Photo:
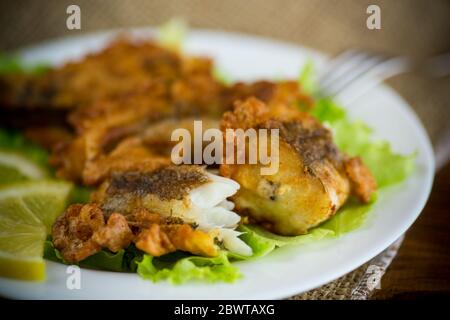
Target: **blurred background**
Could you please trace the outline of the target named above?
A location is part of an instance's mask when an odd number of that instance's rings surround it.
[[[124,28],[142,26],[158,26],[173,17],[182,17],[193,27],[215,29],[261,35],[287,41],[314,48],[333,55],[350,48],[360,48],[393,55],[405,55],[420,60],[450,51],[450,1],[444,0],[383,0],[227,0],[111,0],[107,1],[77,0],[61,0],[33,1],[0,1],[0,50],[12,50],[45,40],[119,27]],[[446,134],[450,118],[450,76],[435,78],[421,72],[412,72],[389,79],[388,84],[401,94],[414,108],[424,123],[437,151],[444,153],[449,151],[450,134]],[[81,9],[81,30],[67,30],[66,25],[66,8],[71,4],[78,4]],[[367,7],[371,4],[377,4],[381,9],[381,30],[370,30],[366,27]]]
[[[386,54],[408,56],[420,62],[435,56],[450,52],[450,1],[446,0],[233,0],[112,0],[106,1],[78,0],[0,1],[0,51],[11,51],[46,40],[115,28],[126,28],[161,25],[174,17],[184,18],[191,27],[221,30],[251,34],[287,41],[335,55],[351,48],[358,48]],[[448,252],[450,245],[448,209],[448,189],[450,185],[450,164],[437,176],[433,193],[424,213],[410,231],[396,259],[382,282],[382,288],[374,298],[390,298],[420,292],[450,292],[450,262]],[[446,76],[436,77],[418,70],[397,76],[387,81],[415,110],[426,127],[441,163],[450,153],[450,80],[448,63]],[[366,265],[349,274],[321,288],[295,298],[352,298],[354,286],[365,272]],[[66,26],[66,9],[71,3],[81,7],[81,30],[68,30]],[[370,30],[366,27],[367,7],[376,3],[381,9],[381,30]],[[386,267],[396,254],[399,244],[377,257]]]

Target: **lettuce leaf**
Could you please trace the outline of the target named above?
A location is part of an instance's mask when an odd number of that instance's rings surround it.
[[[187,32],[187,25],[184,20],[180,19],[171,19],[166,23],[159,28],[157,32],[157,39],[160,45],[168,49],[178,52],[182,50],[184,44],[184,40]]]
[[[394,152],[388,142],[380,140],[375,140],[371,139],[372,130],[363,123],[359,122],[339,121],[333,125],[335,133],[335,141],[339,148],[352,156],[360,156],[376,178],[379,187],[382,188],[402,181],[410,175],[414,168],[416,153],[408,155],[402,155]]]
[[[359,228],[363,225],[366,220],[368,214],[372,208],[372,207],[375,202],[375,198],[371,203],[365,204],[360,203],[359,201],[352,197],[351,197],[339,211],[330,219],[326,221],[316,228],[311,230],[312,231],[317,229],[328,230],[332,236],[337,237],[349,232],[353,231]]]
[[[213,71],[212,69],[214,79],[218,81],[220,83],[224,85],[231,85],[233,81],[231,76],[223,70],[217,67],[214,67]]]
[[[387,141],[377,140],[372,137],[373,131],[367,125],[360,121],[351,121],[343,108],[339,106],[329,98],[322,98],[317,100],[315,107],[311,113],[320,121],[330,126],[333,132],[334,140],[340,150],[351,156],[360,156],[371,171],[375,177],[379,188],[382,188],[402,181],[408,177],[414,169],[416,154],[402,155],[394,152]]]
[[[51,68],[47,64],[43,63],[33,64],[35,65],[28,65],[21,61],[18,57],[9,55],[0,52],[0,74],[15,74],[19,73],[36,74],[42,74],[48,71]]]
[[[299,245],[314,242],[327,237],[333,236],[335,234],[332,230],[321,228],[316,228],[304,235],[289,237],[276,235],[256,225],[240,225],[238,230],[244,233],[239,237],[252,248],[253,254],[251,257],[244,256],[229,252],[228,256],[233,260],[246,260],[254,258],[261,257],[266,255],[278,247],[282,247],[286,245],[291,245],[295,244]]]
[[[0,74],[6,74],[19,73],[23,72],[23,68],[18,58],[17,57],[13,57],[5,54],[0,54]]]
[[[73,188],[69,201],[70,204],[79,203],[88,203],[90,200],[90,196],[92,192],[92,189],[84,186],[77,185]]]
[[[25,138],[22,134],[16,131],[4,129],[0,128],[0,149],[12,151],[20,153],[43,167],[48,169],[51,173],[51,169],[48,162],[48,153],[46,150],[27,140]]]
[[[215,282],[219,281],[226,282],[233,282],[241,277],[241,275],[237,267],[231,264],[229,260],[226,252],[222,252],[216,257],[209,258],[207,257],[194,256],[181,252],[176,252],[158,258],[145,254],[140,262],[137,262],[137,272],[142,278],[157,282],[163,280],[167,280],[173,284],[181,284],[193,280],[209,282]]]
[[[313,62],[311,61],[313,60],[308,60],[303,67],[301,71],[299,76],[298,81],[303,91],[309,94],[313,94],[313,93],[317,86],[316,85],[317,80]]]

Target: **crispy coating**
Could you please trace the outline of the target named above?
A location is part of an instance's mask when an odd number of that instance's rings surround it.
[[[141,208],[136,210],[131,214],[127,216],[128,223],[133,226],[140,228],[136,240],[136,247],[145,252],[153,256],[160,256],[178,250],[180,250],[203,256],[216,256],[218,252],[213,239],[209,234],[199,230],[194,230],[192,226],[184,223],[181,219],[170,217],[163,217],[160,215]]]
[[[365,166],[360,157],[353,157],[344,161],[344,166],[348,177],[351,182],[351,188],[354,195],[362,202],[367,203],[371,200],[373,195],[377,188],[376,180],[368,168]]]
[[[138,234],[136,243],[135,244],[137,248],[153,256],[160,256],[172,252],[176,251],[176,247],[174,246],[169,238],[168,234],[163,231],[160,225],[156,224],[152,224],[146,229],[144,229]]]
[[[208,234],[200,230],[194,230],[192,226],[187,224],[168,224],[165,228],[165,232],[167,233],[169,238],[175,247],[180,250],[192,253],[195,255],[206,256],[217,256],[218,252],[217,248],[214,243],[214,239]]]
[[[90,161],[84,162],[83,173],[83,182],[88,185],[95,185],[109,177],[113,172],[136,171],[151,171],[170,164],[171,162],[169,157],[160,156],[147,147],[141,144],[141,142],[133,138],[129,138],[121,142],[113,151],[108,154],[100,156]]]
[[[212,61],[208,58],[183,56],[173,51],[164,48],[151,41],[141,41],[124,38],[120,38],[102,50],[39,75],[16,75],[0,77],[0,123],[10,126],[27,123],[36,127],[46,128],[47,124],[41,124],[39,119],[49,119],[47,110],[58,114],[58,119],[54,124],[68,126],[74,133],[73,137],[51,134],[41,130],[36,140],[55,150],[50,159],[59,177],[90,185],[100,183],[110,170],[102,169],[105,163],[115,162],[108,159],[109,153],[123,140],[142,131],[149,126],[163,119],[206,116],[219,118],[223,112],[222,98],[225,87],[214,78]],[[26,119],[38,119],[39,123],[30,121]]]
[[[55,147],[50,162],[56,169],[59,177],[91,185],[100,183],[107,175],[108,171],[103,169],[105,163],[115,163],[107,156],[122,140],[142,132],[161,120],[203,116],[219,118],[223,112],[222,98],[224,86],[214,79],[211,59],[181,56],[169,50],[160,47],[151,42],[138,43],[123,40],[115,42],[99,53],[88,56],[79,62],[70,64],[52,71],[65,80],[66,69],[73,68],[72,72],[76,74],[74,82],[78,83],[75,90],[69,85],[63,85],[64,92],[57,91],[59,95],[64,95],[72,107],[67,121],[76,133],[71,141],[65,140]],[[168,146],[170,141],[165,134],[159,141],[160,145]],[[118,59],[117,66],[110,57]],[[72,81],[72,74],[67,81]],[[47,104],[57,103],[53,100]],[[97,91],[94,97],[90,94]],[[95,170],[106,171],[97,173]]]
[[[133,228],[145,229],[149,228],[152,224],[161,224],[164,222],[164,218],[160,215],[155,213],[153,213],[143,208],[137,208],[131,213],[126,215],[126,219],[127,219],[129,225]],[[182,223],[182,221],[178,222]]]
[[[53,243],[60,252],[65,261],[72,263],[81,261],[105,248],[115,252],[128,247],[131,243],[135,243],[137,248],[153,256],[160,256],[178,250],[184,251],[203,256],[215,256],[218,252],[213,237],[203,231],[195,230],[189,225],[184,223],[181,219],[165,218],[158,214],[152,213],[142,208],[138,208],[128,215],[124,215],[115,212],[105,216],[102,210],[95,204],[76,204],[70,206],[57,220],[53,227]]]
[[[253,97],[273,107],[277,105],[300,107],[305,110],[308,110],[312,108],[313,104],[312,98],[302,92],[297,81],[284,81],[278,82],[262,81],[258,81],[253,83],[247,83],[239,82],[226,89],[221,102],[224,104],[224,109],[229,110],[233,109],[234,103],[239,100],[243,101],[248,98]]]
[[[181,200],[193,189],[202,184],[209,182],[209,178],[206,176],[206,172],[201,166],[181,165],[179,166],[171,165],[151,171],[145,172],[130,171],[114,173],[109,184],[107,191],[108,195],[114,195],[126,193],[132,193],[138,196],[145,196],[149,194],[155,195],[162,200]]]
[[[209,181],[206,171],[203,167],[192,165],[183,165],[179,166],[171,165],[151,171],[143,172],[136,171],[116,172],[100,186],[100,188],[92,195],[92,200],[100,204],[105,212],[120,212],[125,214],[129,214],[140,208],[145,208],[163,216],[163,217],[182,216],[188,211],[190,203],[187,199],[188,193],[193,189]]]
[[[47,107],[59,109],[73,109],[82,106],[87,106],[98,100],[123,96],[137,89],[150,88],[166,83],[171,84],[164,87],[163,94],[171,94],[173,82],[187,85],[188,89],[184,90],[188,96],[180,101],[188,100],[198,102],[189,95],[193,90],[197,90],[199,86],[203,89],[210,89],[209,82],[202,77],[206,74],[210,79],[211,60],[203,58],[185,58],[173,51],[165,49],[153,42],[133,40],[123,37],[118,39],[105,48],[98,52],[89,54],[79,61],[74,61],[44,73],[36,75],[22,75],[4,76],[0,78],[0,104],[10,108],[36,108]],[[192,77],[195,83],[191,88],[188,79]],[[178,94],[181,90],[176,90]]]
[[[195,230],[188,224],[171,224],[165,225],[151,224],[149,228],[144,229],[137,235],[136,247],[145,252],[153,256],[160,256],[178,250],[180,250],[203,256],[216,256],[218,252],[212,237],[203,231]]]
[[[113,252],[117,252],[121,249],[128,247],[133,239],[133,234],[131,230],[125,217],[118,213],[114,213],[109,216],[106,225],[95,231],[92,237],[92,240],[99,244],[99,245],[108,249]]]
[[[92,204],[84,205],[76,204],[70,206],[55,222],[52,233],[54,246],[60,251],[63,258],[68,262],[78,262],[100,251],[102,246],[93,239],[94,233],[104,227],[105,222],[103,214],[101,210],[98,206]]]

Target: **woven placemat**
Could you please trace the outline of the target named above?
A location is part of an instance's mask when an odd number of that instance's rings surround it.
[[[103,1],[81,0],[59,0],[31,1],[0,1],[0,49],[9,50],[52,38],[121,27],[148,26],[160,25],[173,17],[184,17],[192,26],[197,27],[250,33],[288,41],[321,50],[330,54],[336,54],[349,48],[362,48],[397,55],[405,55],[417,58],[423,58],[450,50],[450,22],[448,18],[450,11],[450,1],[434,0],[432,4],[426,0],[339,0],[245,0],[207,0],[178,1],[174,0],[115,0]],[[388,83],[410,103],[424,123],[434,145],[439,152],[440,164],[444,163],[450,154],[449,122],[450,116],[450,77],[439,79],[431,79],[420,74],[411,73],[393,78]],[[375,282],[379,280],[395,256],[401,243],[400,239],[381,254],[352,272],[326,285],[294,297],[291,299],[367,299],[376,288]],[[80,5],[82,16],[82,30],[66,30],[66,7],[71,4]],[[382,30],[368,30],[366,26],[367,8],[371,3],[381,6]]]
[[[331,282],[316,289],[291,297],[290,300],[308,300],[312,299],[317,300],[367,300],[375,290],[381,288],[381,279],[384,274],[396,255],[400,247],[403,240],[403,236],[377,256],[355,270]]]

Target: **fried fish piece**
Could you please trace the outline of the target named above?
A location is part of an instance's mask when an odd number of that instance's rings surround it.
[[[182,119],[186,117],[201,116],[219,118],[223,112],[221,98],[224,87],[213,76],[211,59],[181,56],[151,43],[134,44],[130,42],[124,41],[109,46],[104,52],[112,51],[117,57],[128,52],[128,46],[138,53],[123,58],[130,61],[122,66],[112,66],[112,70],[103,70],[98,64],[109,63],[109,57],[102,52],[98,53],[98,57],[92,62],[94,70],[97,65],[101,73],[106,73],[105,77],[90,79],[96,84],[92,87],[105,85],[110,77],[118,77],[126,88],[106,94],[107,88],[104,94],[79,104],[68,116],[68,122],[75,132],[73,139],[61,143],[55,147],[51,157],[51,163],[57,170],[57,176],[86,184],[95,184],[100,182],[97,177],[91,178],[93,172],[101,163],[105,163],[109,152],[124,139],[143,131],[147,127],[166,119]],[[84,69],[84,63],[91,64],[92,55],[79,62],[80,72],[85,72],[89,78],[89,71]],[[133,78],[130,82],[138,81],[135,86],[128,86],[129,77]],[[113,71],[116,67],[123,71],[117,75]],[[141,74],[135,80],[134,74]],[[95,90],[89,86],[88,92]],[[167,143],[170,139],[161,142]]]
[[[81,171],[83,161],[89,161],[124,138],[140,130],[149,123],[170,117],[212,115],[218,118],[223,113],[221,99],[224,86],[214,78],[212,61],[205,57],[195,57],[185,56],[162,47],[151,41],[142,41],[123,37],[118,39],[98,52],[92,53],[77,61],[70,62],[41,74],[17,74],[0,76],[0,124],[8,127],[25,128],[32,126],[41,132],[48,126],[59,126],[74,134],[70,142],[62,135],[50,137],[62,139],[48,141],[49,134],[40,134],[41,139],[35,139],[50,147],[57,146],[51,160],[60,177],[82,182]]]
[[[372,185],[373,178],[367,168],[360,162],[358,167],[368,181],[361,180],[356,173],[350,176],[344,167],[348,160],[334,145],[331,132],[308,114],[281,103],[270,107],[254,97],[237,103],[233,112],[224,113],[221,125],[222,129],[279,129],[279,147],[278,158],[272,161],[279,161],[279,171],[273,175],[261,176],[260,171],[262,164],[222,164],[220,168],[221,174],[238,182],[241,188],[232,198],[236,205],[236,209],[243,214],[249,215],[251,219],[264,225],[273,232],[283,235],[296,235],[305,233],[311,228],[330,218],[346,201],[351,191],[352,181],[356,178],[359,182],[355,184],[359,189],[368,184]],[[368,187],[364,200],[368,199],[374,188]]]
[[[139,89],[159,84],[169,84],[163,85],[166,94],[171,94],[174,82],[185,84],[188,88],[188,92],[200,85],[209,88],[208,80],[202,79],[213,79],[211,73],[212,64],[210,59],[193,57],[183,57],[173,51],[166,49],[151,41],[143,41],[122,36],[100,51],[89,54],[77,61],[70,62],[41,74],[20,74],[8,75],[0,77],[0,104],[4,107],[33,109],[38,108],[71,109],[90,105],[95,101],[102,99],[119,97]],[[193,88],[189,84],[188,78],[196,83]],[[175,87],[174,91],[179,92]]]
[[[100,187],[93,195],[92,201],[99,204],[106,214],[110,212],[121,212],[126,215],[131,214],[138,208],[144,208],[165,218],[173,218],[180,219],[185,223],[196,226],[200,230],[206,232],[223,243],[224,248],[245,255],[251,255],[251,249],[239,237],[240,233],[234,230],[240,221],[240,216],[233,212],[233,204],[225,200],[236,192],[239,186],[236,182],[207,172],[202,166],[192,165],[170,165],[150,171],[137,171],[115,172]],[[186,247],[197,246],[193,243],[185,243]]]

